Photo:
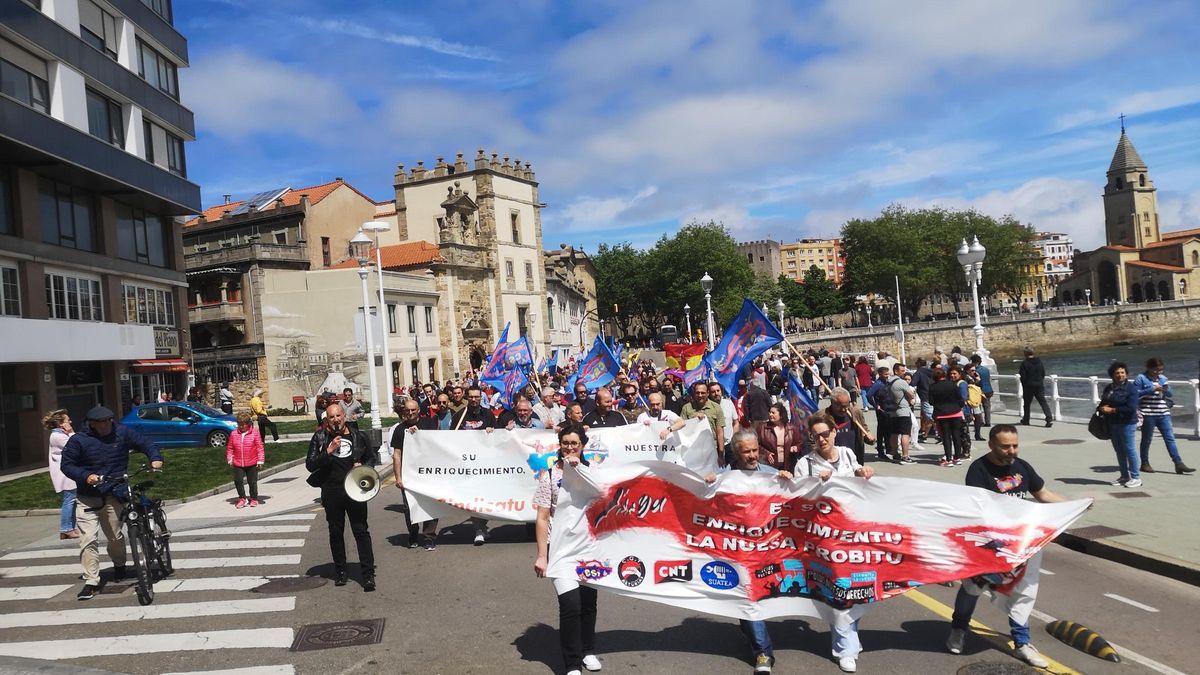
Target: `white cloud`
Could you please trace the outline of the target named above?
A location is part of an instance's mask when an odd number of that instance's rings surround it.
[[[315,337],[315,334],[300,328],[283,326],[276,324],[267,324],[263,330],[264,336],[275,338],[290,338]]]
[[[235,139],[243,139],[254,134],[294,134],[310,142],[329,144],[338,142],[338,129],[353,126],[360,113],[356,104],[334,80],[317,76],[298,68],[234,49],[197,58],[191,67],[183,72],[183,98],[207,132]]]
[[[870,149],[886,156],[890,163],[877,167],[864,169],[858,172],[857,179],[873,185],[887,186],[914,183],[933,177],[944,176],[951,173],[957,173],[975,166],[979,158],[991,147],[987,143],[959,142],[912,150],[904,150],[890,143]]]
[[[1200,84],[1188,84],[1186,85],[1140,91],[1122,96],[1110,102],[1102,109],[1086,109],[1075,111],[1061,115],[1054,120],[1052,127],[1056,132],[1101,122],[1111,122],[1117,119],[1119,115],[1124,114],[1128,117],[1151,113],[1194,104],[1200,102]]]
[[[445,55],[477,60],[496,61],[501,60],[489,50],[479,47],[450,42],[435,37],[413,35],[378,29],[373,27],[350,21],[338,19],[321,19],[310,17],[298,17],[300,23],[312,28],[370,40],[376,40],[394,45],[422,49]]]
[[[656,186],[650,185],[631,195],[596,198],[584,196],[578,198],[563,210],[563,214],[568,223],[562,226],[556,227],[556,231],[567,231],[600,228],[617,224],[620,216],[638,203],[655,195],[658,191]]]

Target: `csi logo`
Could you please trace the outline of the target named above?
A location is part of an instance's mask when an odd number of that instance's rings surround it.
[[[655,562],[655,583],[660,583],[672,581],[677,582],[684,582],[691,581],[693,577],[691,560],[669,560]]]
[[[702,567],[700,572],[701,580],[710,587],[719,590],[728,590],[736,588],[740,581],[737,571],[729,564],[719,561],[711,561]]]
[[[578,561],[576,572],[580,581],[597,581],[609,575],[614,569],[606,562],[602,562],[598,560],[590,560],[586,561]]]
[[[631,555],[624,558],[618,566],[617,571],[618,576],[622,583],[629,587],[635,587],[640,585],[644,581],[645,573],[645,566],[639,558]]]

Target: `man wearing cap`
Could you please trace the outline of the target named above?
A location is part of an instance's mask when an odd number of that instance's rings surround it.
[[[127,495],[127,488],[110,482],[101,484],[102,477],[123,475],[128,471],[130,451],[141,452],[149,458],[152,469],[159,470],[163,464],[163,458],[156,445],[132,429],[115,423],[113,411],[98,405],[87,412],[87,430],[70,437],[62,453],[61,468],[64,474],[77,483],[76,517],[80,534],[80,560],[83,571],[84,586],[77,595],[78,600],[91,600],[100,584],[97,527],[104,530],[107,541],[107,552],[114,566],[113,580],[125,579],[126,546],[119,516],[122,501],[115,492],[118,488]]]

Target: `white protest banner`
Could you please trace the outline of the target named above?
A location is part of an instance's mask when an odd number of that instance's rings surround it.
[[[551,529],[548,576],[575,579],[606,590],[712,614],[754,620],[796,615],[832,618],[843,609],[856,618],[866,606],[917,586],[1013,570],[1037,553],[1087,508],[1088,500],[1042,505],[969,487],[904,478],[837,478],[823,483],[814,477],[789,482],[770,474],[733,471],[721,475],[712,487],[686,468],[668,463],[645,463],[565,470]]]
[[[405,440],[402,481],[407,494],[410,517],[414,523],[437,518],[462,518],[464,511],[486,518],[530,523],[536,521],[536,509],[531,502],[539,474],[550,469],[557,457],[557,435],[547,430],[518,429],[491,431],[416,431]],[[689,467],[706,474],[716,469],[715,441],[708,423],[691,419],[682,429],[662,440],[659,434],[668,427],[665,423],[639,424],[591,430],[584,456],[595,467],[649,460],[657,460],[677,463],[690,462]]]

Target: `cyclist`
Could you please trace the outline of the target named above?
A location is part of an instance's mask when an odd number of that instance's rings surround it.
[[[97,406],[88,411],[86,418],[86,430],[71,437],[63,450],[61,464],[62,472],[77,483],[77,521],[80,532],[80,560],[83,570],[84,586],[77,595],[78,600],[88,600],[94,597],[100,581],[97,528],[102,528],[107,539],[107,551],[114,566],[113,581],[125,579],[126,544],[119,519],[122,498],[127,496],[127,487],[114,483],[101,483],[102,477],[127,474],[130,452],[141,452],[151,460],[151,467],[156,470],[163,466],[163,458],[157,446],[134,430],[116,423],[113,412],[104,406]]]

